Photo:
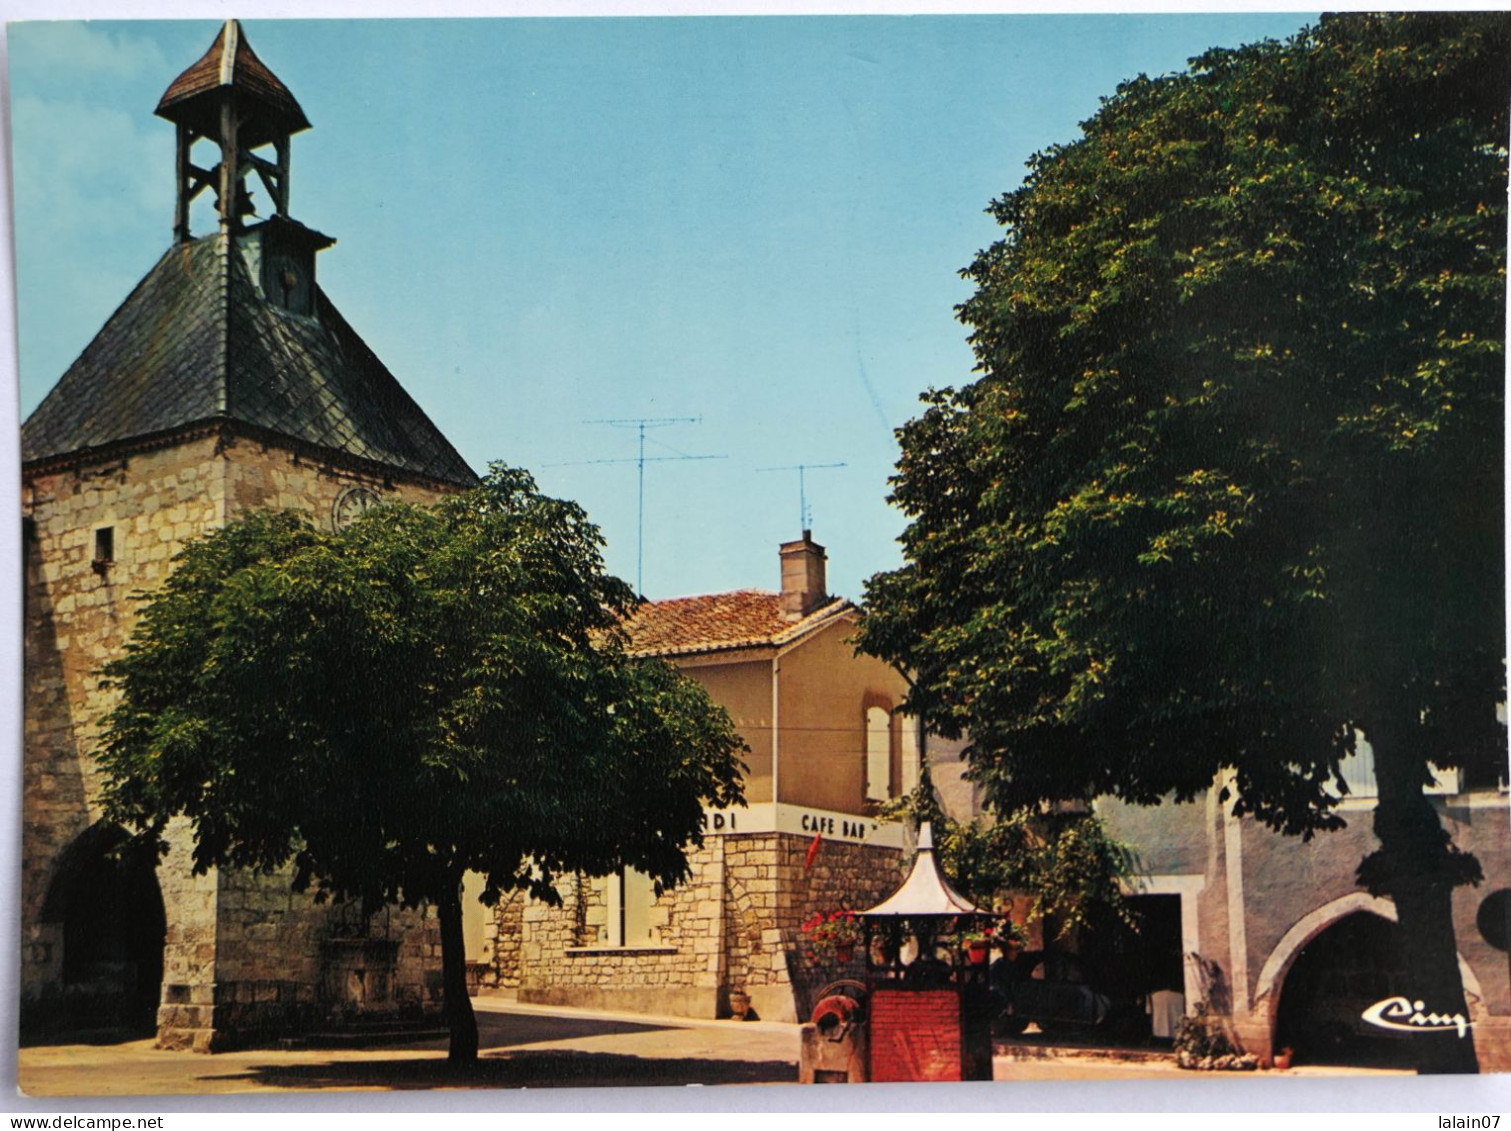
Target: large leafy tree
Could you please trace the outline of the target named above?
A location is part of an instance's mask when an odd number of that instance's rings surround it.
[[[272,871],[293,862],[296,886],[344,898],[436,907],[443,946],[444,990],[453,1061],[475,1058],[478,1034],[466,989],[460,892],[464,871],[486,876],[485,902],[516,888],[555,902],[557,879],[567,873],[607,874],[629,865],[670,886],[688,875],[685,846],[699,841],[703,806],[742,803],[740,741],[723,710],[668,664],[631,659],[617,625],[635,600],[629,588],[603,571],[600,535],[576,505],[540,496],[527,474],[496,465],[481,487],[428,508],[395,504],[372,510],[340,534],[319,533],[294,513],[256,513],[186,548],[167,582],[145,605],[125,654],[106,669],[121,694],[101,754],[108,815],[158,838],[170,817],[185,815],[194,823],[194,865]]]
[[[1072,141],[1034,156],[1025,182],[990,207],[1006,233],[964,272],[978,289],[960,309],[980,365],[976,383],[926,395],[927,411],[904,428],[894,499],[909,516],[903,568],[870,581],[863,647],[917,672],[910,707],[946,734],[970,733],[973,766],[1002,812],[1045,799],[1112,793],[1137,804],[1194,797],[1227,771],[1233,808],[1303,837],[1337,826],[1338,764],[1362,731],[1376,752],[1378,851],[1361,862],[1360,883],[1394,900],[1415,991],[1448,1012],[1463,1010],[1449,900],[1454,885],[1479,879],[1478,863],[1453,847],[1423,790],[1432,764],[1488,772],[1505,761],[1505,732],[1493,710],[1504,695],[1503,393],[1508,107],[1511,49],[1507,18],[1499,14],[1329,17],[1290,40],[1206,53],[1181,74],[1124,83]],[[1472,1041],[1421,1041],[1424,1069],[1473,1071]]]

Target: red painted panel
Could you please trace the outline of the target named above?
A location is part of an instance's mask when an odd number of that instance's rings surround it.
[[[960,1000],[953,990],[925,990],[911,991],[878,989],[869,1000],[870,1028],[871,1080],[875,1082],[958,1081],[962,1079]]]

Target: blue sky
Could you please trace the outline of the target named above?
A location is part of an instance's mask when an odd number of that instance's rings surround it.
[[[251,45],[297,96],[315,128],[294,138],[291,214],[340,241],[320,257],[320,282],[339,307],[474,467],[497,458],[532,469],[546,491],[579,500],[608,535],[610,568],[633,581],[636,565],[636,476],[633,458],[635,432],[585,420],[697,416],[701,422],[651,430],[647,456],[718,455],[721,459],[646,466],[644,591],[653,598],[777,583],[776,545],[799,531],[797,474],[757,468],[844,462],[807,476],[815,537],[829,548],[831,591],[858,598],[864,576],[896,566],[902,518],[884,502],[896,453],[892,430],[915,413],[922,389],[970,381],[973,360],[952,309],[969,295],[957,272],[999,234],[982,209],[1019,182],[1031,152],[1069,139],[1122,78],[1173,71],[1205,48],[1291,34],[1313,18],[1300,12],[1215,14],[314,21],[246,21]],[[210,45],[218,22],[17,23],[9,29],[21,412],[26,415],[170,242],[173,128],[151,113],[166,84]]]

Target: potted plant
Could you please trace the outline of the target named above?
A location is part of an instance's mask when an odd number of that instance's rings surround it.
[[[988,960],[991,948],[996,940],[996,933],[993,925],[989,924],[981,927],[968,928],[958,933],[959,944],[966,952],[969,962],[973,965],[985,965]]]
[[[1023,926],[1011,920],[1003,920],[998,924],[995,942],[1009,961],[1016,959],[1022,952],[1027,942],[1027,932]]]
[[[826,915],[822,912],[816,913],[803,923],[801,929],[808,946],[808,957],[815,961],[837,961],[843,963],[852,961],[855,946],[862,940],[863,934],[860,923],[852,911],[838,910]]]

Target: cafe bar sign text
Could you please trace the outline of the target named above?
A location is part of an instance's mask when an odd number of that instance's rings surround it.
[[[885,822],[872,817],[782,803],[768,803],[753,804],[746,808],[706,809],[703,815],[704,834],[722,835],[778,832],[794,834],[811,840],[815,836],[843,842],[872,844],[894,848],[904,848],[902,824]]]

